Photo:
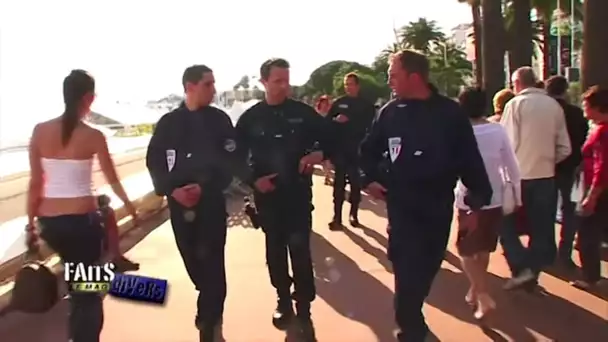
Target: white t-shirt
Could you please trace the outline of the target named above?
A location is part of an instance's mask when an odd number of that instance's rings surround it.
[[[505,130],[499,123],[485,123],[472,126],[478,145],[493,191],[492,202],[483,209],[502,207],[503,189],[503,171],[516,188],[517,196],[521,199],[521,194],[520,184],[521,178],[518,164],[512,147]],[[455,206],[460,209],[470,209],[464,203],[464,197],[466,193],[466,188],[463,183],[459,181],[456,188],[456,199]]]

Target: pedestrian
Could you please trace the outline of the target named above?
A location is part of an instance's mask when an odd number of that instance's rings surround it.
[[[36,125],[32,134],[29,150],[29,156],[31,164],[27,206],[28,220],[28,234],[32,234],[37,219],[41,231],[40,236],[61,258],[64,262],[93,265],[102,261],[103,242],[106,236],[96,198],[92,190],[93,158],[97,157],[101,169],[112,189],[124,204],[126,210],[136,221],[136,210],[121,184],[115,169],[104,134],[84,123],[83,119],[90,113],[90,108],[95,98],[95,79],[84,70],[73,70],[63,81],[64,113],[59,117]],[[92,292],[72,292],[69,286],[70,292],[69,338],[74,342],[99,342],[103,325],[103,296]]]
[[[294,316],[293,303],[295,299],[296,316],[302,335],[306,341],[314,341],[314,330],[311,318],[310,306],[316,295],[310,246],[310,237],[312,226],[312,173],[315,164],[320,164],[328,154],[321,151],[328,146],[326,122],[312,107],[288,97],[289,88],[289,63],[282,58],[268,59],[260,68],[260,79],[265,88],[265,99],[243,113],[236,125],[239,156],[244,161],[250,156],[250,176],[244,181],[254,187],[254,199],[261,226],[265,234],[266,258],[271,284],[276,289],[278,300],[272,319],[274,326],[283,330]],[[289,273],[288,255],[291,261],[292,277]],[[291,293],[292,282],[296,291]]]
[[[315,107],[316,110],[321,116],[326,117],[331,108],[332,104],[330,97],[326,95],[322,95],[316,102]],[[325,160],[323,163],[324,183],[326,185],[332,185],[332,174],[333,166],[329,160]]]
[[[222,321],[226,295],[225,250],[227,227],[227,216],[226,203],[223,192],[231,184],[232,176],[229,162],[236,148],[233,125],[228,115],[211,104],[215,94],[215,82],[213,71],[205,65],[193,65],[184,71],[182,81],[186,100],[176,109],[160,118],[150,142],[147,154],[147,165],[157,194],[167,198],[175,240],[189,276],[198,291],[196,324],[201,341],[212,341]]]
[[[574,286],[587,290],[591,290],[596,287],[601,279],[601,253],[602,235],[608,224],[608,89],[593,86],[583,94],[583,106],[586,117],[596,125],[584,144],[582,152],[583,158],[583,196],[579,206],[580,224],[578,231],[579,256],[582,268],[582,277],[573,283]]]
[[[432,90],[429,86],[429,60],[423,54],[410,50],[403,50],[390,59],[389,82],[397,97],[382,108],[369,134],[361,146],[361,166],[366,192],[376,198],[386,200],[390,228],[389,232],[388,255],[392,263],[395,277],[395,313],[397,324],[401,331],[398,335],[398,341],[422,341],[430,334],[421,309],[445,255],[453,215],[454,189],[459,177],[468,190],[462,201],[474,212],[491,202],[492,189],[471,125],[456,102]],[[387,150],[390,158],[387,175],[381,175],[384,154]],[[385,178],[384,185],[378,179]]]
[[[589,125],[581,108],[570,103],[567,98],[569,85],[567,79],[562,76],[553,76],[546,81],[546,87],[547,93],[559,103],[564,113],[566,126],[571,145],[572,153],[565,159],[556,165],[555,180],[558,194],[561,199],[561,222],[560,238],[558,246],[557,260],[563,266],[570,269],[577,268],[572,260],[572,254],[574,239],[576,233],[575,220],[575,204],[572,200],[572,191],[575,184],[577,171],[582,161],[582,157],[581,150],[588,133]]]
[[[343,230],[342,219],[342,211],[345,198],[345,189],[347,178],[350,185],[349,203],[350,201],[349,223],[354,227],[360,226],[358,215],[358,211],[361,198],[361,187],[359,173],[359,162],[358,158],[359,146],[369,129],[376,113],[374,104],[363,98],[360,93],[360,77],[355,73],[348,73],[343,80],[346,95],[338,98],[334,101],[327,117],[331,123],[331,133],[335,138],[335,146],[333,150],[331,159],[335,169],[335,173],[333,189],[334,213],[333,220],[328,224],[331,230]]]
[[[493,98],[494,115],[488,118],[488,121],[493,122],[500,122],[504,109],[507,103],[515,96],[510,89],[502,89],[495,94]]]
[[[553,264],[556,256],[555,231],[554,225],[557,205],[557,195],[555,183],[555,173],[556,165],[570,155],[571,149],[564,113],[560,105],[543,90],[536,87],[537,80],[532,67],[521,67],[513,73],[512,80],[515,98],[508,102],[500,122],[505,128],[516,154],[521,173],[523,209],[529,229],[530,240],[527,249],[521,242],[516,228],[517,214],[507,215],[500,236],[500,241],[513,278],[506,282],[504,288],[510,290],[523,286],[528,289],[535,289],[539,274],[544,268]]]
[[[461,93],[458,99],[462,110],[470,119],[481,155],[492,186],[493,193],[492,202],[476,212],[469,212],[470,208],[463,202],[468,190],[460,180],[457,185],[456,200],[458,231],[457,248],[462,260],[462,266],[470,282],[470,287],[465,298],[466,302],[476,309],[474,315],[475,319],[483,319],[488,313],[496,308],[496,304],[490,294],[486,283],[490,254],[496,250],[499,230],[502,224],[503,214],[503,192],[511,191],[517,206],[521,206],[521,193],[519,169],[514,152],[504,129],[500,124],[490,122],[485,118],[486,104],[486,95],[484,91],[478,88],[468,88]],[[471,224],[471,215],[478,215],[474,218],[475,224]]]

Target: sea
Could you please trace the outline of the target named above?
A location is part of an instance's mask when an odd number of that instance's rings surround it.
[[[0,179],[15,174],[29,171],[27,148],[32,130],[35,124],[41,121],[47,120],[56,115],[12,115],[8,112],[0,111]],[[94,106],[92,110],[117,121],[130,125],[156,122],[166,110],[151,109],[144,104],[135,104],[127,102],[115,102],[113,103]],[[149,142],[149,137],[114,137],[112,130],[99,127],[106,135],[111,154],[117,154],[129,152],[145,148]],[[229,108],[217,106],[228,114],[235,123],[244,111],[259,101],[251,100],[246,102],[236,102]],[[49,113],[61,113],[61,106],[54,111],[50,105]]]

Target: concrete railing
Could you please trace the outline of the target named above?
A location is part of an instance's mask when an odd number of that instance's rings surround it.
[[[16,273],[22,266],[26,260],[25,249],[25,235],[24,228],[27,221],[27,217],[21,217],[0,225],[0,232],[6,232],[9,234],[3,234],[3,240],[8,237],[14,246],[21,246],[22,251],[16,255],[11,257],[0,265],[0,311],[7,307],[13,287],[13,278]],[[124,187],[127,193],[139,211],[140,220],[144,220],[157,213],[165,207],[165,200],[157,196],[153,191],[153,189],[151,181],[147,172],[129,177],[122,181]],[[111,191],[110,186],[105,186],[97,194],[106,194],[112,199],[111,206],[115,210],[118,222],[119,236],[124,234],[136,227],[127,213],[122,202]],[[61,262],[59,257],[49,248],[42,243],[41,250],[42,257],[47,267],[58,273],[61,268]]]

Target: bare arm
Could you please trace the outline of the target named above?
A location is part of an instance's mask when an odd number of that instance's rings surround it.
[[[38,213],[38,209],[42,197],[43,177],[43,173],[38,145],[38,136],[39,126],[36,126],[33,131],[29,147],[30,177],[27,196],[27,207],[26,209],[28,217],[28,224],[33,224],[34,220]]]
[[[108,183],[111,187],[113,191],[125,205],[130,205],[131,203],[118,177],[114,163],[110,154],[105,136],[100,131],[95,131],[95,137],[94,141],[96,154],[99,162],[100,167]]]

